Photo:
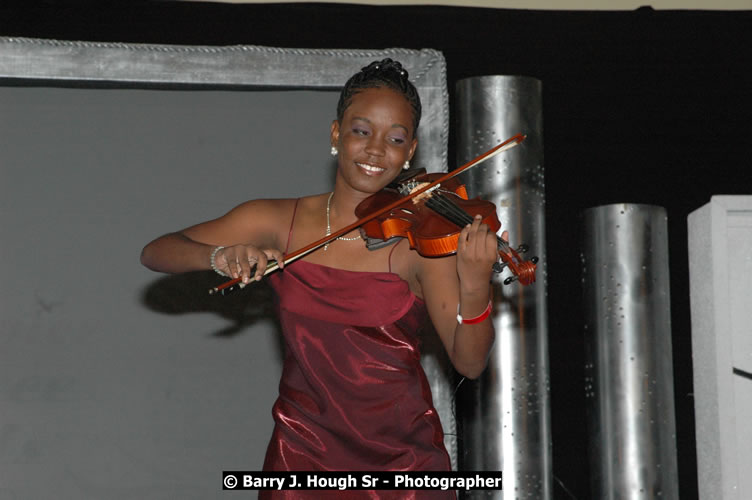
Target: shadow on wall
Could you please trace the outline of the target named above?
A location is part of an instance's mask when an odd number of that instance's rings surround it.
[[[210,271],[201,271],[166,276],[159,278],[142,290],[141,303],[151,311],[164,314],[177,315],[201,312],[210,312],[228,320],[230,324],[226,327],[210,333],[214,337],[233,337],[242,333],[257,323],[271,321],[279,339],[279,360],[282,361],[284,349],[281,328],[276,317],[274,294],[270,286],[263,281],[248,286],[244,289],[235,291],[227,295],[209,295],[208,290],[227,280]]]

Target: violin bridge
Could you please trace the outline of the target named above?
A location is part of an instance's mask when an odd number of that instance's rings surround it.
[[[401,186],[399,190],[401,195],[406,196],[410,195],[414,192],[420,189],[430,183],[424,182],[409,181],[405,183]],[[441,187],[439,183],[419,195],[413,198],[413,203],[417,203],[422,200],[432,195],[429,194]]]

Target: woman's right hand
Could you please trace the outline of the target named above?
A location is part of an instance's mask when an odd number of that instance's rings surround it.
[[[217,269],[234,278],[242,278],[242,282],[247,284],[252,280],[259,281],[264,276],[269,260],[275,260],[281,269],[284,267],[284,258],[282,252],[273,248],[265,248],[261,249],[254,246],[241,244],[222,248],[214,255],[214,263]]]

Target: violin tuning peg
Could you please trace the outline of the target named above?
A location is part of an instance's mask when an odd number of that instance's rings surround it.
[[[492,269],[494,273],[499,274],[506,268],[507,264],[508,263],[503,263],[498,261],[493,264]]]
[[[523,243],[524,244],[520,244],[516,250],[519,253],[524,253],[528,251],[529,250],[529,246]]]
[[[533,264],[537,264],[539,260],[540,259],[536,256],[535,256],[530,259],[530,260]]]
[[[508,285],[518,280],[518,277],[516,276],[511,276],[507,278],[506,278],[503,283],[504,285]]]

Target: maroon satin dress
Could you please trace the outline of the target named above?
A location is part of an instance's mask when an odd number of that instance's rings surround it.
[[[341,470],[364,471],[445,471],[452,470],[443,441],[443,433],[438,414],[433,406],[430,388],[421,365],[417,333],[427,319],[425,304],[410,291],[408,284],[394,273],[345,271],[299,260],[269,277],[269,281],[278,296],[278,313],[286,345],[286,351],[278,398],[272,410],[275,426],[265,458],[264,471],[320,471]],[[346,492],[326,491],[263,491],[261,498],[317,498],[454,498],[454,491],[351,491]]]

